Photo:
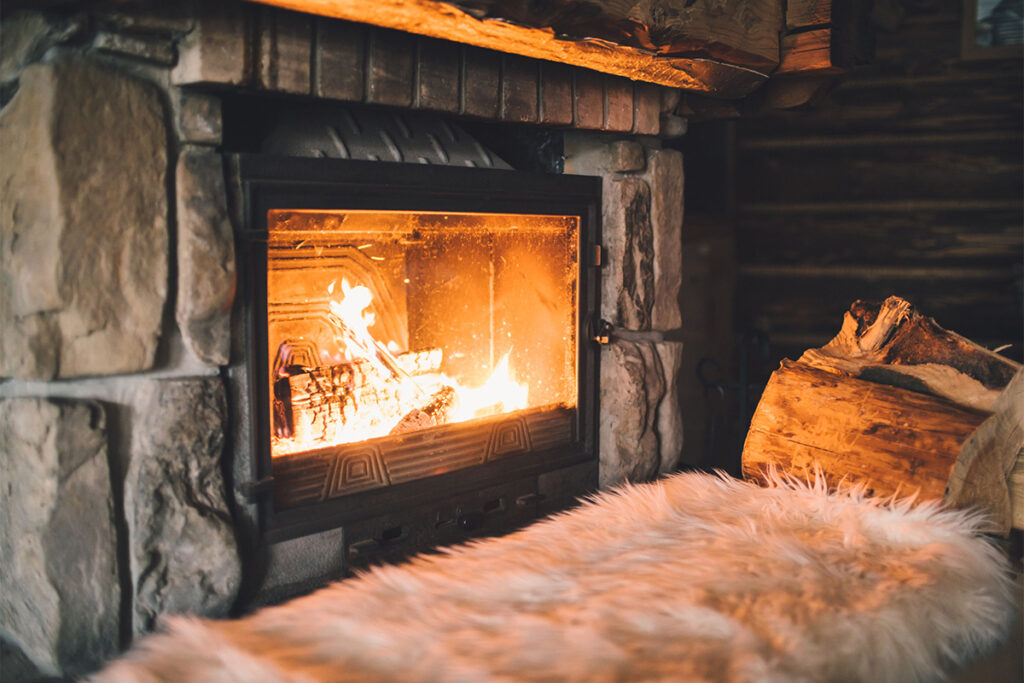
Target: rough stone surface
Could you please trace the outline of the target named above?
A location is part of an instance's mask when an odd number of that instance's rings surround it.
[[[177,131],[180,142],[199,145],[220,145],[222,140],[222,111],[220,98],[213,95],[181,89],[174,89],[177,95],[176,112]]]
[[[98,404],[83,402],[53,402],[32,397],[0,400],[0,520],[0,635],[43,675],[77,675],[96,667],[118,650],[120,592],[116,559],[114,516],[103,412]]]
[[[646,165],[644,147],[639,143],[627,140],[620,140],[609,144],[610,157],[609,161],[611,170],[621,173],[628,172],[642,171]]]
[[[77,17],[60,17],[32,11],[13,12],[0,23],[0,83],[6,84],[16,79],[25,66],[42,58],[47,49],[76,35],[82,28],[82,21]]]
[[[600,378],[600,425],[599,484],[602,489],[627,481],[644,481],[653,478],[661,468],[661,457],[658,433],[658,407],[665,393],[665,383],[659,355],[652,344],[617,341],[602,351]]]
[[[670,114],[662,114],[660,120],[660,125],[659,136],[666,139],[671,139],[684,136],[688,130],[688,119]]]
[[[212,365],[227,365],[230,348],[230,315],[235,289],[235,266],[232,228],[229,220],[221,155],[199,148],[186,148],[179,157],[176,173],[178,233],[177,253],[178,263],[178,287],[176,307],[176,318],[187,345],[200,360]]]
[[[618,281],[609,278],[604,293],[610,297],[615,296],[615,320],[624,327],[631,330],[646,330],[651,328],[651,318],[655,296],[654,281],[654,235],[651,217],[651,192],[649,186],[641,179],[627,178],[617,182],[618,196],[611,197],[605,205],[615,213],[614,218],[622,227],[621,241],[615,240],[618,253],[609,256],[611,260],[621,263]]]
[[[153,35],[128,34],[104,31],[99,31],[94,39],[93,47],[101,51],[137,59],[164,66],[173,66],[177,60],[177,51],[173,40],[168,37]]]
[[[0,328],[0,375],[42,379],[130,372],[151,368],[156,351],[167,286],[166,132],[162,105],[155,87],[76,57],[68,61],[31,65],[22,72],[18,93],[0,115],[0,263]]]
[[[616,326],[637,331],[657,330],[668,331],[681,327],[678,299],[681,280],[682,156],[672,150],[642,149],[647,160],[642,174],[622,176],[622,154],[629,149],[604,136],[570,133],[565,136],[566,172],[603,177],[602,238],[607,260],[601,270],[602,286],[601,316]],[[608,487],[626,480],[639,481],[677,468],[681,455],[683,432],[677,385],[683,345],[677,342],[638,343],[615,340],[601,352],[600,486]]]
[[[567,134],[565,138],[566,173],[602,176],[602,243],[606,258],[601,270],[602,288],[601,317],[614,325],[633,330],[650,330],[654,293],[654,234],[651,219],[651,190],[642,178],[617,175],[611,145],[601,137],[583,134]]]
[[[177,65],[171,73],[171,82],[180,85],[194,84],[243,85],[249,76],[246,70],[247,58],[247,32],[249,24],[244,7],[239,3],[207,3],[202,8],[201,13],[190,32],[178,44],[179,58]]]
[[[653,228],[654,270],[654,297],[651,320],[652,329],[669,330],[679,328],[682,323],[679,297],[682,284],[682,233],[684,206],[683,192],[684,176],[682,155],[679,151],[662,149],[648,151],[648,170],[645,176],[651,189],[651,219]]]
[[[219,377],[199,380],[149,381],[138,390],[133,417],[131,456],[125,480],[125,514],[128,522],[131,578],[134,592],[133,630],[137,635],[153,629],[160,614],[185,613],[216,617],[225,615],[234,601],[241,578],[240,558],[226,501],[220,462],[224,444],[226,406],[224,390]]]
[[[666,390],[658,405],[656,427],[659,438],[659,473],[668,473],[676,470],[681,462],[684,439],[684,432],[679,387],[679,377],[683,356],[683,342],[661,342],[654,345],[660,360]]]

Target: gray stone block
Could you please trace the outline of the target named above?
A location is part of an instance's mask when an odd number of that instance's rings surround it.
[[[674,471],[678,468],[681,460],[684,441],[684,433],[679,390],[679,377],[683,355],[683,342],[660,342],[653,345],[659,357],[665,382],[666,390],[657,407],[656,426],[659,438],[659,473],[663,474]]]
[[[250,76],[246,69],[250,20],[245,7],[234,3],[209,3],[203,7],[192,28],[178,44],[179,61],[171,73],[171,82],[178,85],[197,84],[226,85],[244,85]]]
[[[656,135],[660,129],[660,116],[662,109],[662,91],[669,89],[653,84],[637,82],[635,86],[634,109],[634,133],[648,135]]]
[[[0,147],[4,163],[0,163],[0,281],[0,375],[39,379],[133,372],[153,367],[167,287],[167,264],[166,131],[163,105],[154,86],[79,58],[30,66],[21,73],[19,92],[0,115]]]
[[[273,8],[260,8],[258,36],[259,43],[257,73],[259,87],[269,90],[299,94],[312,94],[311,66],[313,27],[313,18],[309,15],[297,12],[283,11]]]
[[[650,480],[660,471],[661,457],[659,444],[657,410],[666,389],[660,357],[653,344],[616,341],[602,350],[600,374],[600,413],[599,438],[601,445],[599,457],[599,483],[601,488],[606,488],[628,481],[636,482]]]
[[[223,127],[221,101],[218,96],[176,88],[175,114],[178,138],[182,143],[217,146],[221,144]]]
[[[5,640],[9,640],[43,676],[75,675],[87,672],[114,654],[118,647],[120,599],[113,506],[104,415],[100,406],[91,402],[59,403],[31,397],[0,400],[0,520],[0,625]]]
[[[642,171],[646,165],[644,147],[639,143],[629,140],[619,140],[609,144],[609,162],[610,170],[620,173]]]
[[[615,320],[628,330],[646,330],[651,328],[651,315],[655,298],[654,283],[654,237],[651,216],[651,192],[649,186],[642,180],[635,178],[626,178],[615,183],[619,192],[610,198],[611,205],[606,204],[607,209],[622,226],[621,241],[616,240],[619,251],[615,260],[621,263],[616,281],[609,278],[603,293],[615,299]]]
[[[634,126],[634,83],[628,79],[612,76],[605,76],[605,95],[606,101],[605,105],[606,117],[604,124],[605,130],[620,132],[630,132]]]
[[[48,49],[74,37],[82,31],[84,23],[81,17],[72,15],[68,17],[31,11],[17,11],[5,17],[0,26],[0,83],[8,83],[16,79],[24,67],[42,58]]]
[[[173,66],[177,61],[177,52],[174,42],[171,38],[152,34],[131,34],[103,31],[99,31],[93,41],[93,47],[101,51],[133,58],[163,66]]]
[[[125,512],[129,534],[131,579],[134,592],[133,632],[139,634],[152,630],[161,614],[189,613],[212,617],[226,616],[235,599],[241,576],[240,560],[221,473],[221,464],[227,411],[224,390],[219,378],[188,380],[148,381],[138,390],[133,411],[131,455],[125,479]]]
[[[179,156],[176,173],[178,236],[177,244],[178,286],[176,305],[176,319],[186,344],[199,359],[211,365],[226,365],[229,359],[230,345],[230,314],[234,295],[236,274],[232,228],[228,215],[226,193],[221,155],[202,148],[186,147]]]
[[[655,256],[653,264],[654,274],[654,297],[652,313],[652,328],[662,330],[678,329],[682,323],[679,300],[682,283],[682,228],[684,217],[684,174],[682,153],[676,150],[653,149],[648,151],[648,169],[645,177],[651,189],[651,215]]]

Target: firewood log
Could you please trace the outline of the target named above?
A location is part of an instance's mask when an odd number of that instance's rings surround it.
[[[742,457],[745,477],[762,480],[770,469],[803,478],[821,473],[829,483],[863,483],[874,496],[917,495],[919,500],[940,500],[957,507],[979,507],[989,513],[992,531],[1006,533],[1011,527],[1024,528],[1024,465],[1019,464],[1024,443],[1024,373],[1018,365],[938,326],[934,321],[919,314],[906,302],[893,296],[879,307],[857,302],[846,315],[841,332],[825,347],[806,351],[797,362],[785,361],[770,379],[751,422]]]
[[[456,407],[458,402],[458,397],[454,388],[446,385],[433,394],[426,404],[407,413],[391,431],[389,435],[395,435],[439,425],[447,423]]]

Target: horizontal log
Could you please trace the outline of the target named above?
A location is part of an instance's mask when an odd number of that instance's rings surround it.
[[[783,22],[781,4],[771,0],[762,0],[754,10],[747,9],[737,14],[722,14],[735,24],[735,34],[723,30],[719,24],[696,24],[687,28],[692,42],[673,40],[668,54],[658,54],[659,47],[635,47],[602,40],[567,39],[549,28],[535,28],[497,20],[481,20],[450,4],[434,0],[380,0],[370,3],[353,0],[254,0],[282,8],[359,22],[534,58],[574,65],[609,74],[731,98],[744,96],[760,85],[778,62],[777,33]],[[752,42],[739,44],[744,31],[749,31]],[[767,40],[775,46],[766,52],[761,43]],[[745,19],[750,19],[748,28],[743,25]],[[747,51],[752,43],[759,47]]]
[[[853,378],[845,374],[829,372],[794,362],[785,362],[771,377],[754,415],[743,451],[743,475],[756,479],[773,464],[788,474],[813,477],[817,467],[833,485],[843,479],[853,483],[864,482],[875,496],[918,494],[922,500],[942,500],[961,446],[990,413],[963,408],[928,395]]]
[[[1008,344],[1013,346],[1005,355],[1019,361],[1021,350],[1020,341],[1024,336],[1024,323],[1021,319],[1020,276],[1008,270],[1002,277],[958,281],[954,285],[943,278],[874,280],[852,278],[783,276],[777,273],[770,276],[739,276],[737,286],[737,319],[766,330],[770,334],[815,335],[830,339],[850,302],[859,299],[880,301],[894,294],[913,302],[920,310],[926,310],[945,327],[990,348]]]
[[[968,146],[994,143],[999,144],[1013,144],[1024,139],[1019,131],[998,130],[972,131],[917,133],[912,135],[900,134],[855,133],[818,136],[804,134],[790,137],[776,136],[760,138],[745,136],[738,139],[737,148],[746,152],[769,150],[795,152],[802,150],[819,150],[861,148],[888,148],[905,146],[926,147]]]
[[[967,86],[952,88],[938,84],[927,86],[894,86],[875,89],[840,89],[831,93],[828,99],[813,109],[796,111],[768,110],[759,118],[741,121],[738,132],[740,139],[771,139],[781,131],[801,130],[809,134],[902,132],[921,133],[1021,130],[1023,117],[1020,98],[1016,96],[1021,80],[1019,76],[1013,79],[975,83],[973,92],[966,92]]]
[[[1024,205],[1022,199],[1008,199],[1004,198],[988,199],[955,198],[951,199],[930,198],[924,199],[861,200],[845,201],[841,199],[820,202],[814,201],[781,203],[767,202],[743,202],[738,208],[743,214],[753,214],[782,216],[820,214],[825,215],[878,213],[876,212],[909,213],[936,211],[1019,211]]]
[[[881,147],[857,147],[844,149],[840,158],[830,150],[801,149],[789,150],[740,150],[737,158],[738,194],[745,202],[771,201],[781,203],[805,201],[916,198],[940,198],[999,199],[1019,196],[1024,179],[1021,163],[1020,136],[1001,141],[961,143],[936,146],[928,144]]]
[[[737,260],[741,266],[787,264],[794,266],[827,266],[860,263],[878,266],[915,268],[926,267],[1008,269],[1019,263],[1024,247],[1024,205],[1014,210],[930,210],[883,212],[782,213],[778,214],[742,213],[736,218]]]

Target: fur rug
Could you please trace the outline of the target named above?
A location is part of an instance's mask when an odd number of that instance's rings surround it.
[[[977,531],[982,519],[971,513],[865,499],[857,490],[831,494],[818,485],[778,483],[767,489],[723,477],[689,473],[600,495],[587,504],[513,534],[417,558],[405,565],[381,568],[242,619],[221,622],[180,617],[166,619],[164,633],[151,636],[99,674],[95,681],[589,681],[909,681],[935,679],[945,667],[969,660],[1006,635],[1014,612],[1007,561]]]

